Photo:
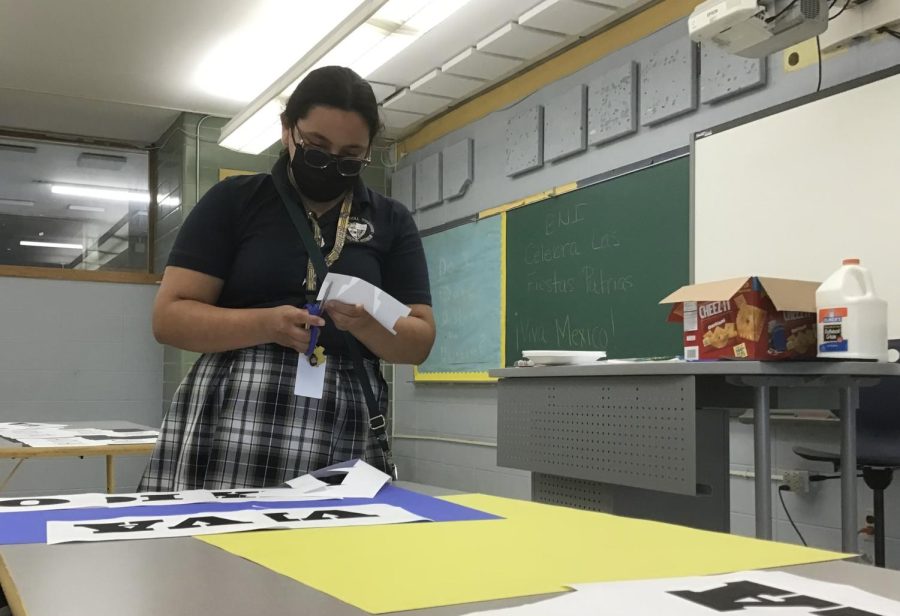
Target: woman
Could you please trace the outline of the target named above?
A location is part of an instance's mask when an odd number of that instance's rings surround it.
[[[270,174],[233,177],[214,186],[191,211],[174,244],[154,307],[153,330],[159,342],[202,354],[178,389],[139,489],[143,491],[267,487],[337,462],[359,458],[387,471],[389,463],[371,435],[365,398],[342,331],[349,332],[362,347],[365,368],[383,415],[387,402],[387,388],[377,362],[420,364],[430,352],[435,334],[427,272],[421,240],[411,216],[401,204],[367,189],[358,176],[368,161],[380,125],[376,100],[369,84],[348,68],[329,66],[311,72],[295,89],[282,116],[282,141],[286,149]],[[300,204],[332,271],[365,279],[409,306],[411,313],[396,323],[394,336],[359,306],[328,301],[320,318],[302,308],[319,283],[287,208]],[[320,400],[293,395],[299,354],[308,352],[311,326],[321,327],[319,340],[326,357],[324,394]],[[278,183],[293,196],[290,205],[279,197]]]

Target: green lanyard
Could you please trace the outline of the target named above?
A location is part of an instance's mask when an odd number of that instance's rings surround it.
[[[381,412],[365,367],[359,342],[347,331],[343,333],[354,367],[355,374],[360,383],[368,409],[369,423],[370,429],[385,457],[388,472],[397,480],[397,469],[393,462],[391,447],[386,432],[386,419]],[[320,246],[321,239],[317,242],[300,215],[299,210],[302,206],[298,203],[297,194],[289,190],[289,185],[294,184],[288,167],[276,164],[272,172],[274,183],[291,220],[296,228],[307,251],[310,263],[315,267],[314,271],[324,277],[327,272],[326,260],[321,253]]]

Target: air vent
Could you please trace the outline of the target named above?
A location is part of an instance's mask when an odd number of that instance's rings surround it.
[[[127,163],[127,159],[125,156],[102,154],[83,152],[77,157],[77,167],[84,168],[117,171],[122,169]]]
[[[37,152],[37,148],[32,146],[26,146],[14,144],[6,143],[0,143],[0,151],[7,151],[22,154],[33,154]]]

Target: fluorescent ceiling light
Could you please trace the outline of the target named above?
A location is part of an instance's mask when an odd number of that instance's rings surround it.
[[[4,198],[0,198],[0,206],[11,206],[16,207],[20,206],[25,207],[30,207],[35,205],[34,201]]]
[[[147,203],[151,202],[149,192],[133,191],[121,189],[75,185],[57,184],[51,184],[51,192],[55,194],[74,196],[89,197],[107,200]]]
[[[327,0],[320,2],[301,2],[297,0],[256,0],[252,13],[241,19],[241,27],[230,33],[206,55],[194,72],[193,83],[202,90],[222,98],[247,103],[254,99],[298,60],[310,52],[320,41],[363,4],[372,4],[366,0]],[[277,36],[272,35],[276,32],[282,32]]]
[[[365,78],[402,51],[417,39],[453,14],[471,0],[387,0],[374,14],[329,46],[324,41],[293,67],[301,71],[289,71],[265,93],[224,127],[219,143],[225,147],[257,155],[277,141],[281,133],[280,117],[282,101],[286,101],[299,83],[311,70],[328,65],[347,66]],[[232,136],[241,131],[246,131],[239,137]],[[251,128],[244,129],[244,124],[251,124]],[[300,75],[291,79],[289,74]]]
[[[75,205],[71,204],[67,206],[69,210],[77,211],[94,212],[104,212],[107,210],[102,207]]]
[[[179,197],[170,194],[158,202],[158,205],[170,207],[176,207],[182,204]],[[145,212],[139,212],[140,214]]]
[[[284,106],[279,99],[274,99],[257,111],[241,124],[232,132],[220,140],[220,145],[233,150],[255,154],[259,154],[281,139],[281,124],[280,115]]]
[[[18,243],[22,246],[69,249],[78,250],[83,250],[84,246],[81,244],[59,243],[50,242],[28,241],[22,240]]]
[[[375,15],[340,42],[317,62],[310,70],[323,66],[332,65],[348,66],[365,78],[402,51],[413,42],[445,20],[470,0],[389,0]]]

